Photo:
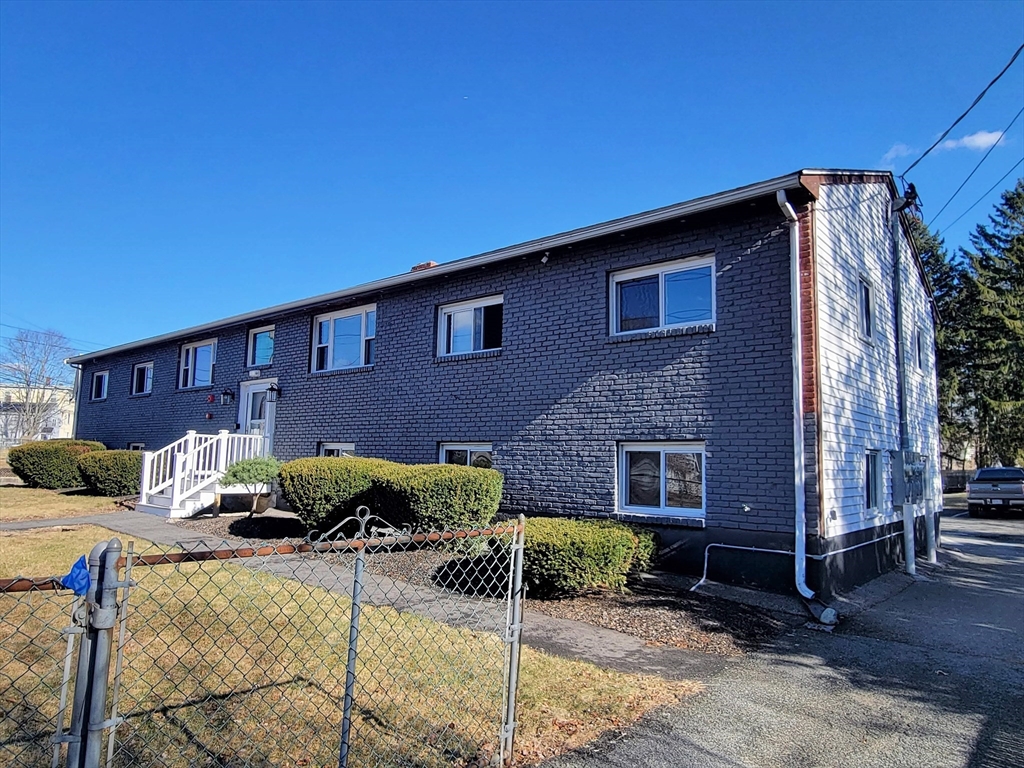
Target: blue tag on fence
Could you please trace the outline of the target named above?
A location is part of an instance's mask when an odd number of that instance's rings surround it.
[[[60,579],[61,583],[65,588],[72,589],[76,595],[83,596],[87,593],[90,585],[90,576],[86,558],[83,554],[73,565],[69,573]]]

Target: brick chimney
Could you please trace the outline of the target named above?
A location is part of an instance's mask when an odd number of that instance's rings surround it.
[[[422,262],[413,266],[410,271],[413,272],[417,272],[427,270],[438,266],[438,263],[434,261],[429,261],[425,262]]]

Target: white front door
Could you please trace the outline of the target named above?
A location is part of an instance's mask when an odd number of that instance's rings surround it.
[[[273,438],[276,403],[269,401],[268,392],[271,385],[276,383],[276,379],[266,379],[254,381],[244,381],[240,383],[240,394],[239,425],[241,434],[261,435],[267,438],[267,453],[273,455]]]

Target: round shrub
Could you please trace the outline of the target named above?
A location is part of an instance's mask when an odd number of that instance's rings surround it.
[[[367,505],[375,516],[396,527],[408,526],[420,531],[477,527],[489,524],[497,513],[502,491],[502,475],[495,470],[449,465],[405,465],[378,459],[344,457],[299,459],[282,465],[279,478],[281,490],[288,503],[308,527],[323,531],[329,529],[363,505]]]
[[[281,492],[292,509],[309,528],[325,531],[345,517],[354,513],[360,504],[372,505],[370,494],[373,467],[383,463],[379,460],[351,457],[300,458],[283,464],[280,469],[279,478]]]
[[[65,439],[48,440],[31,442],[10,449],[8,456],[8,463],[16,475],[29,486],[50,489],[78,488],[86,484],[77,464],[79,457],[87,453],[106,450],[102,443],[92,441]]]
[[[410,526],[419,531],[456,530],[486,526],[495,518],[501,500],[503,477],[497,470],[455,465],[405,465],[386,462],[374,468],[372,480],[374,513],[396,526]]]
[[[653,549],[653,536],[646,533],[639,535],[629,526],[613,521],[585,521],[562,518],[533,518],[526,521],[523,573],[531,597],[544,598],[567,596],[596,588],[621,588],[625,586],[627,573],[638,565],[638,555],[649,562]]]
[[[79,458],[78,465],[86,485],[97,495],[112,497],[134,495],[139,494],[142,463],[142,451],[110,450],[86,453]]]

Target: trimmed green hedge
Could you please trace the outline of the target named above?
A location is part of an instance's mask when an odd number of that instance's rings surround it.
[[[449,465],[404,465],[377,459],[345,457],[299,459],[282,465],[280,476],[281,491],[289,504],[308,527],[323,531],[355,512],[358,506],[367,505],[375,515],[395,526],[410,526],[418,530],[453,529],[486,525],[492,521],[497,512],[502,490],[502,475],[495,470]]]
[[[95,493],[102,496],[115,497],[139,494],[142,464],[142,452],[125,450],[109,450],[86,453],[79,458],[78,465],[87,486]]]
[[[85,482],[78,465],[78,458],[86,453],[105,450],[105,446],[100,442],[68,439],[54,439],[27,443],[10,449],[8,456],[8,463],[15,474],[29,486],[50,489],[60,489],[82,487]]]
[[[282,465],[279,476],[281,492],[292,509],[310,529],[325,531],[347,516],[351,515],[359,505],[364,504],[372,508],[370,494],[373,468],[384,462],[378,460],[350,457],[330,457],[326,458],[307,458],[290,461]]]
[[[528,584],[530,598],[546,598],[568,596],[593,588],[624,588],[629,571],[648,567],[654,551],[654,537],[650,532],[613,521],[587,521],[559,518],[530,518],[526,523],[524,562],[524,581]]]
[[[410,526],[418,530],[455,530],[487,526],[497,514],[502,492],[503,476],[495,470],[456,465],[405,465],[386,462],[374,469],[372,479],[371,510],[396,526]]]

